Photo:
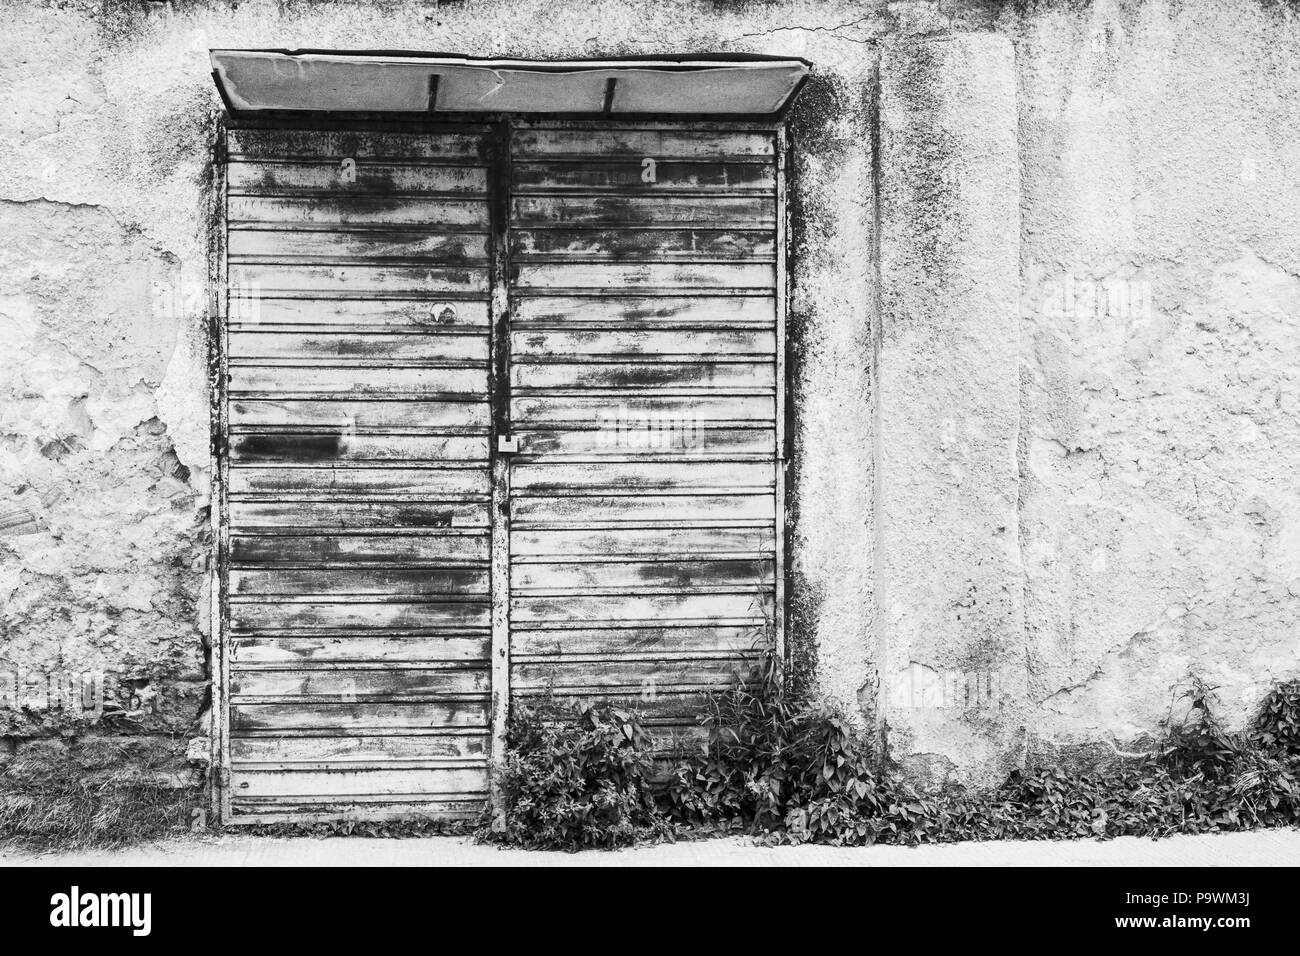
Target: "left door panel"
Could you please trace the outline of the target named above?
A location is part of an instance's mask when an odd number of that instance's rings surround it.
[[[223,549],[228,784],[224,803],[229,822],[420,816],[467,817],[479,813],[488,795],[490,671],[489,365],[491,297],[488,128],[461,127],[428,133],[231,130],[228,135],[227,189]]]

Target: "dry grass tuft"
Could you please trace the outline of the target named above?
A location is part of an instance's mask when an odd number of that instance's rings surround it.
[[[19,752],[0,769],[0,843],[30,851],[122,846],[175,835],[190,828],[192,810],[199,805],[200,793],[196,787],[176,786],[175,754],[165,753],[132,760],[123,765],[92,771],[66,755],[54,756],[44,752],[27,755]]]

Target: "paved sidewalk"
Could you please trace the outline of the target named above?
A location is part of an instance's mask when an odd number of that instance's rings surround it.
[[[848,866],[887,867],[910,866],[1300,866],[1300,830],[1288,829],[1162,839],[1121,838],[1111,841],[1013,842],[969,843],[911,848],[886,846],[864,848],[802,847],[762,847],[741,839],[720,839],[651,846],[610,852],[592,851],[574,854],[499,849],[459,837],[433,837],[413,839],[341,838],[265,838],[238,836],[196,838],[123,850],[32,855],[0,850],[0,867],[47,866],[388,866],[756,866],[769,867]]]

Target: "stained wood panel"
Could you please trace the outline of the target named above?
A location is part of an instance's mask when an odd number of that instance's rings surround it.
[[[533,229],[571,224],[647,228],[680,228],[686,225],[705,227],[725,227],[748,231],[775,224],[775,204],[773,199],[757,196],[729,196],[671,195],[660,197],[644,195],[538,195],[516,195],[511,204],[512,222],[523,228]]]
[[[233,362],[254,359],[324,361],[354,358],[367,361],[380,360],[391,364],[424,363],[465,363],[473,369],[487,362],[488,343],[486,334],[448,334],[438,330],[430,329],[407,333],[391,332],[309,333],[250,331],[235,331],[229,335],[228,354]]]
[[[743,330],[717,331],[674,330],[670,331],[619,330],[564,330],[515,332],[511,338],[511,354],[517,360],[529,356],[546,358],[557,355],[590,357],[606,359],[675,356],[697,359],[706,357],[719,361],[728,361],[733,356],[752,355],[768,358],[776,348],[773,332]]]
[[[265,432],[276,430],[295,430],[325,426],[357,432],[396,429],[419,429],[436,428],[446,430],[463,429],[468,433],[480,433],[487,429],[490,419],[487,403],[481,402],[457,402],[385,401],[357,397],[353,399],[339,399],[322,401],[266,400],[241,400],[232,402],[230,409],[231,427],[241,429],[254,426]]]
[[[660,262],[687,262],[701,258],[723,261],[733,260],[763,262],[773,261],[775,250],[772,234],[766,230],[687,229],[662,229],[630,231],[619,229],[521,229],[511,232],[511,248],[514,256],[530,256],[542,261],[618,261],[637,256],[653,256]]]
[[[398,134],[236,130],[230,134],[227,176],[229,319],[227,326],[227,580],[230,809],[232,821],[402,815],[470,816],[481,808],[488,792],[489,612],[489,174],[484,133]]]
[[[319,299],[334,297],[427,297],[435,293],[469,296],[486,293],[488,280],[485,269],[459,265],[399,265],[369,262],[349,263],[341,265],[317,265],[298,262],[241,264],[236,261],[231,264],[230,278],[233,285],[242,290],[255,290],[258,297]]]
[[[627,158],[639,161],[646,157],[655,158],[697,159],[707,161],[737,161],[770,162],[775,153],[773,136],[768,131],[663,129],[643,128],[631,125],[585,128],[535,125],[516,129],[512,136],[512,153],[515,162],[532,160],[602,162],[614,157]]]
[[[549,294],[542,296],[518,297],[512,304],[512,327],[517,329],[533,327],[619,329],[775,328],[775,297],[702,296],[681,291],[675,294],[629,295],[618,289],[616,294],[577,296]]]
[[[512,166],[512,183],[518,192],[533,189],[552,191],[604,190],[641,187],[649,170],[641,157],[615,159],[587,159],[576,162],[559,154],[551,154],[544,160],[519,159]],[[770,194],[774,187],[774,167],[769,163],[738,162],[694,159],[676,160],[661,159],[654,162],[655,185],[658,192],[703,190],[739,194],[747,193]]]
[[[251,129],[235,129],[228,131],[227,154],[231,162],[250,160],[312,162],[326,160],[336,165],[346,158],[371,161],[393,161],[405,163],[423,161],[473,165],[485,164],[488,156],[487,141],[483,130],[443,131],[437,134],[388,132],[377,134],[361,131],[342,131]]]
[[[392,564],[406,566],[474,566],[486,563],[488,555],[488,536],[485,529],[461,530],[438,528],[431,530],[407,528],[400,529],[384,528],[362,530],[355,528],[313,531],[277,527],[231,538],[229,552],[232,563],[253,565],[278,564],[313,567],[366,567]]]
[[[517,700],[549,695],[585,702],[607,700],[636,704],[667,740],[689,731],[709,692],[749,678],[775,637],[778,498],[777,174],[773,134],[754,132],[575,127],[556,124],[517,129],[512,137],[510,419],[519,448],[511,467],[511,691]]]
[[[285,195],[279,196],[229,194],[227,207],[231,220],[264,228],[274,223],[284,227],[336,229],[345,226],[422,229],[439,228],[449,234],[457,232],[482,233],[488,228],[488,214],[486,201],[464,198],[405,198],[399,203],[389,196],[354,191],[342,196]]]
[[[390,162],[353,157],[353,167],[348,171],[351,179],[344,179],[340,173],[340,161],[322,158],[311,160],[234,160],[228,164],[227,183],[231,195],[293,195],[316,194],[335,198],[341,190],[350,189],[359,194],[423,194],[428,193],[486,195],[488,168],[480,166],[429,164],[416,161]]]
[[[362,466],[343,468],[332,465],[313,464],[296,467],[283,467],[270,464],[263,466],[251,465],[235,469],[230,477],[229,489],[236,494],[273,496],[289,493],[315,494],[337,496],[358,494],[376,498],[425,498],[435,500],[487,500],[489,481],[486,468],[388,467]]]
[[[476,663],[487,653],[487,638],[481,635],[381,635],[299,636],[259,636],[241,637],[232,643],[231,658],[244,663],[257,663],[268,669],[279,667],[293,668],[303,662],[364,664],[379,657],[395,664],[412,664],[447,661]]]
[[[429,234],[421,231],[370,229],[326,229],[303,231],[267,227],[242,230],[231,235],[230,253],[249,263],[300,262],[314,264],[361,262],[372,264],[404,264],[427,263],[445,265],[470,263],[481,264],[487,260],[488,234]]]
[[[232,570],[228,579],[232,595],[272,595],[288,597],[306,595],[389,595],[395,592],[423,596],[486,593],[488,588],[487,571],[480,568],[328,568],[275,567]]]
[[[358,702],[354,700],[277,702],[257,701],[242,702],[231,710],[230,725],[233,746],[242,738],[286,738],[335,736],[344,727],[349,734],[366,736],[421,733],[444,734],[451,728],[458,728],[486,740],[485,728],[488,721],[488,703],[486,695],[474,695],[467,700],[441,698],[424,701],[406,701]],[[302,792],[304,799],[313,796],[308,792]],[[232,770],[239,766],[232,761]]]
[[[382,331],[390,329],[479,329],[486,335],[489,323],[487,302],[470,299],[443,299],[430,302],[427,296],[408,299],[275,299],[262,296],[260,290],[234,289],[228,325],[232,330],[250,328],[263,331],[333,330],[340,327],[347,331]]]

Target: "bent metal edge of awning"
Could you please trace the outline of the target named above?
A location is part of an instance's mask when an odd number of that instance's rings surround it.
[[[228,107],[235,112],[282,111],[404,113],[455,113],[708,114],[769,115],[780,112],[800,86],[810,67],[804,60],[774,58],[539,61],[432,56],[217,50],[210,51],[214,78]]]

